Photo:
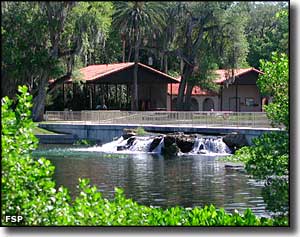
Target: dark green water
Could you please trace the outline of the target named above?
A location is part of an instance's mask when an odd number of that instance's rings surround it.
[[[120,187],[124,189],[127,198],[131,198],[141,204],[164,207],[178,205],[186,207],[203,206],[203,205],[212,204],[219,208],[221,207],[230,212],[235,209],[242,211],[250,207],[256,215],[262,216],[266,216],[265,205],[261,193],[263,184],[250,179],[245,173],[233,170],[225,169],[224,162],[218,160],[218,157],[198,155],[177,157],[173,159],[165,159],[161,156],[148,154],[135,154],[113,155],[96,152],[85,152],[71,151],[67,148],[54,149],[50,146],[41,148],[34,154],[39,157],[43,156],[52,161],[56,168],[55,173],[55,179],[58,186],[63,185],[69,189],[73,198],[76,194],[76,186],[78,183],[78,178],[90,178],[91,184],[96,185],[106,198],[112,198],[113,196],[115,187]]]

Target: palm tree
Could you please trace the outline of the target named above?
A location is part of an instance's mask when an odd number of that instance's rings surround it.
[[[139,51],[141,44],[143,35],[145,36],[146,31],[150,31],[153,29],[164,25],[164,4],[157,2],[127,2],[119,1],[115,3],[116,9],[113,19],[115,26],[119,27],[122,35],[125,31],[134,44],[134,72],[133,79],[134,77],[133,96],[133,100],[131,104],[131,110],[138,110],[138,88],[137,79],[138,71],[139,55]]]

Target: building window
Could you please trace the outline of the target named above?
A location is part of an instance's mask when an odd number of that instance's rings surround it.
[[[254,106],[255,104],[254,98],[250,97],[246,97],[248,98],[245,98],[245,105],[248,106]]]

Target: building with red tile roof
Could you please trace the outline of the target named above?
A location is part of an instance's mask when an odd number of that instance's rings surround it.
[[[83,82],[83,95],[78,92],[77,83],[73,83],[72,77],[64,83],[63,88],[64,107],[74,110],[95,109],[99,103],[101,104],[106,103],[109,109],[130,109],[130,100],[133,89],[133,78],[134,62],[126,63],[104,64],[98,65],[91,65],[80,69],[81,77],[80,81]],[[218,92],[203,89],[201,86],[195,86],[192,91],[191,110],[202,111],[218,110],[221,111],[262,111],[262,98],[256,84],[258,75],[263,73],[255,68],[243,68],[245,69],[225,70],[215,70],[216,76],[215,83],[221,86]],[[138,67],[138,86],[139,110],[176,110],[176,101],[178,94],[180,78],[175,78],[167,74],[139,62]],[[115,102],[112,102],[110,95],[113,86],[114,90]],[[119,91],[126,91],[126,98],[121,98]],[[123,101],[126,100],[126,106],[121,106],[119,101]],[[65,99],[73,101],[66,107]],[[73,91],[69,97],[66,93]]]
[[[104,64],[98,65],[90,65],[79,70],[80,74],[81,74],[78,79],[70,78],[63,83],[63,99],[64,107],[74,110],[96,109],[98,104],[106,104],[107,109],[130,109],[133,87],[133,80],[134,62],[129,62],[127,63]],[[138,88],[139,110],[167,110],[167,85],[173,83],[179,83],[177,79],[167,74],[141,63],[138,63]],[[124,102],[127,105],[120,105]],[[123,97],[125,91],[126,98]],[[80,83],[72,83],[76,81]],[[113,93],[113,98],[111,98]]]
[[[220,69],[215,71],[216,76],[215,83],[220,85],[219,92],[215,92],[201,88],[201,86],[195,86],[192,91],[191,110],[209,111],[209,110],[232,111],[246,112],[247,111],[262,111],[262,101],[264,98],[260,94],[256,82],[258,78],[258,75],[264,73],[254,68],[245,68],[241,69],[228,70]],[[169,110],[176,108],[176,102],[179,88],[179,84],[168,84],[168,98]],[[180,77],[176,80],[181,81]]]

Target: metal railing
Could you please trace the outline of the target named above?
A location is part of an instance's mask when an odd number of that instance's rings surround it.
[[[75,121],[78,123],[87,123],[110,124],[132,124],[145,125],[149,124],[158,125],[194,126],[217,127],[240,127],[263,128],[271,128],[271,123],[264,112],[235,112],[215,111],[211,112],[197,111],[123,111],[116,111],[98,110],[96,111],[47,111],[44,117],[45,121],[67,122],[74,123]]]

